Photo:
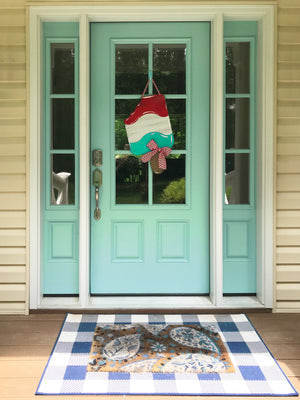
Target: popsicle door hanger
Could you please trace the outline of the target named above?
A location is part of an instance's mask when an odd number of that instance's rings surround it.
[[[150,81],[149,79],[143,92],[141,99],[139,103],[129,117],[124,121],[131,152],[135,155],[142,155],[141,160],[145,163],[149,161],[153,172],[159,174],[167,169],[166,157],[171,153],[171,148],[174,144],[174,140],[170,120],[164,95],[160,93],[158,88],[153,79],[151,79],[158,93],[154,95],[144,96]]]

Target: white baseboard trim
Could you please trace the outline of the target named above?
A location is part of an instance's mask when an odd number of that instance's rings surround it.
[[[260,302],[258,298],[254,296],[228,296],[222,298],[221,302],[217,306],[213,304],[208,296],[102,296],[96,297],[90,297],[87,307],[81,307],[78,297],[44,297],[41,302],[39,309],[62,309],[91,310],[95,309],[108,310],[124,310],[128,309],[133,310],[170,310],[178,309],[186,311],[205,309],[213,310],[216,309],[242,309],[265,309],[264,305]]]

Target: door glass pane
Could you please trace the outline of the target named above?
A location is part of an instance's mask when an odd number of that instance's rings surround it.
[[[74,122],[74,99],[51,99],[52,108],[51,106],[52,116],[51,143],[51,149],[74,149],[74,131],[75,127]]]
[[[115,159],[116,167],[116,204],[148,204],[148,164],[143,163],[139,158],[131,155],[116,155]]]
[[[177,100],[171,99],[167,99],[166,101],[170,119],[173,134],[174,138],[174,144],[172,149],[180,150],[184,150],[186,147],[186,101],[183,99]]]
[[[54,205],[71,204],[75,204],[75,160],[73,154],[53,154],[52,157],[51,180],[51,204]]]
[[[185,155],[171,155],[167,157],[167,169],[161,174],[157,175],[153,173],[153,204],[185,204]]]
[[[74,69],[75,61],[74,63],[75,56],[74,43],[51,43],[51,93],[56,94],[70,94],[74,93]]]
[[[249,204],[249,154],[226,154],[225,177],[225,204]]]
[[[148,79],[148,44],[119,44],[115,46],[115,90],[116,94],[142,94],[143,91]]]
[[[249,116],[249,98],[227,98],[226,101],[226,149],[249,149],[249,123],[250,125]]]
[[[129,150],[129,147],[127,135],[125,128],[124,120],[129,117],[129,115],[133,112],[140,100],[116,100],[115,103],[115,150]]]
[[[250,42],[227,42],[226,45],[226,93],[249,93],[250,89],[250,73],[249,75],[250,67]]]
[[[155,44],[153,47],[153,77],[161,93],[168,94],[186,94],[186,44]]]

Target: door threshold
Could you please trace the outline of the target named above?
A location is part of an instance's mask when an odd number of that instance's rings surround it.
[[[121,296],[104,296],[94,297],[89,297],[86,305],[83,304],[78,297],[44,297],[38,307],[40,309],[53,309],[88,310],[119,311],[130,310],[139,312],[144,311],[158,311],[163,310],[166,312],[171,312],[175,310],[182,312],[186,312],[206,310],[211,311],[215,310],[242,309],[266,309],[256,296],[230,296],[222,297],[221,301],[217,304],[213,304],[209,296]]]

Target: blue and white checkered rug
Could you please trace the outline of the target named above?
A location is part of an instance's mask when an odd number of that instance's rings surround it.
[[[191,395],[290,396],[298,394],[293,387],[245,315],[198,315],[194,314],[172,315],[159,315],[155,314],[143,315],[138,314],[122,315],[67,314],[63,325],[38,387],[36,394],[53,395],[70,395],[109,394],[122,395],[126,394],[137,395]],[[114,372],[86,372],[95,329],[98,324],[136,324],[199,324],[203,327],[214,326],[221,337],[235,368],[235,373],[136,373]]]

